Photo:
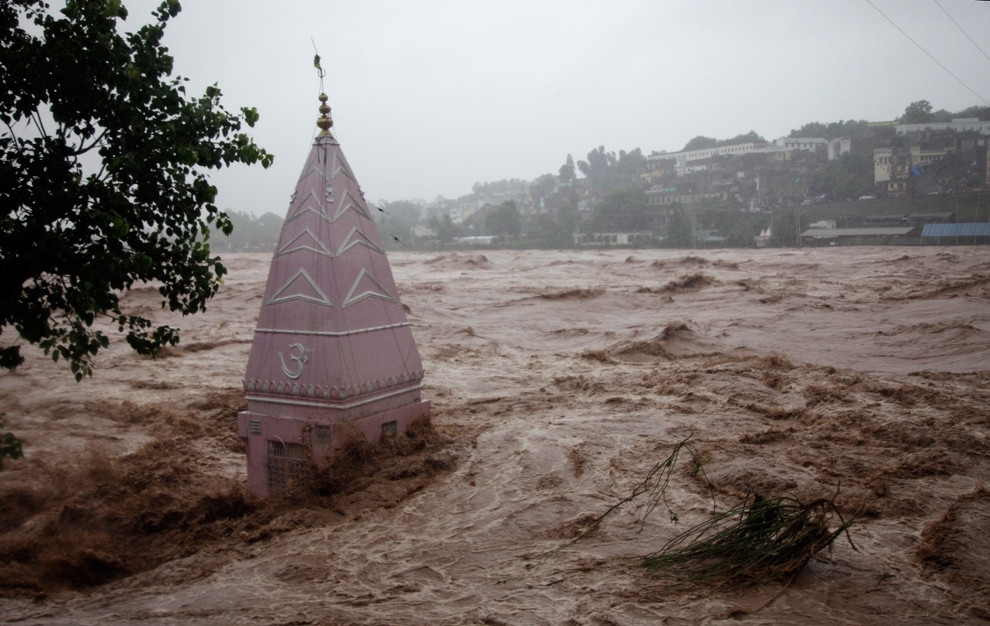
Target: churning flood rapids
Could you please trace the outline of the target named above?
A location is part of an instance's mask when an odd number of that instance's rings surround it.
[[[229,254],[224,286],[203,315],[172,319],[158,308],[152,286],[127,294],[125,306],[182,328],[182,342],[155,360],[134,355],[119,338],[98,358],[94,378],[76,384],[66,368],[32,352],[23,368],[0,376],[0,399],[8,428],[26,441],[26,460],[6,464],[0,478],[4,501],[0,547],[11,560],[0,568],[0,621],[16,624],[514,624],[917,624],[981,623],[990,620],[990,246],[703,251],[647,250],[392,252],[389,260],[426,369],[423,398],[432,401],[434,437],[425,448],[358,480],[319,506],[249,509],[229,493],[244,481],[245,463],[235,416],[244,405],[241,384],[271,257]],[[851,528],[786,586],[773,582],[743,589],[663,590],[639,562],[685,528],[752,495],[832,499],[844,514],[859,513]],[[629,495],[656,463],[689,436],[704,479],[686,462],[672,473],[665,505],[648,514],[635,499],[612,512],[593,533],[571,542],[594,519]],[[50,577],[90,562],[92,580]],[[145,481],[138,493],[117,483]]]

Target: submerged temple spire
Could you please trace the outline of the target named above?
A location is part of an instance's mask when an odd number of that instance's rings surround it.
[[[326,94],[321,92],[317,134],[291,199],[271,265],[243,382],[248,408],[238,415],[239,433],[247,445],[247,488],[257,496],[267,496],[309,469],[308,460],[325,458],[355,435],[370,441],[403,433],[412,422],[429,416],[430,403],[421,399],[423,367],[383,246],[359,184],[330,129],[333,125]]]

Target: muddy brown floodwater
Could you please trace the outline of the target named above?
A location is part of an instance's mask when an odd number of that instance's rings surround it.
[[[227,281],[205,315],[171,320],[155,306],[152,287],[130,293],[125,305],[182,327],[182,342],[155,361],[135,355],[120,340],[99,357],[94,377],[76,385],[65,367],[32,353],[20,370],[0,375],[0,402],[9,429],[26,440],[26,460],[8,463],[0,476],[0,622],[20,624],[683,624],[733,622],[768,624],[958,624],[990,621],[990,423],[990,247],[877,247],[744,251],[392,252],[389,257],[426,369],[424,397],[433,403],[432,431],[342,486],[308,502],[257,503],[243,496],[245,462],[235,426],[243,374],[270,260],[266,255],[229,255]],[[752,495],[832,498],[845,516],[859,510],[848,539],[841,537],[786,586],[773,583],[742,589],[663,590],[638,561],[689,526]],[[666,509],[647,515],[635,500],[611,513],[593,534],[569,543],[595,517],[630,494],[651,468],[689,435],[709,485],[686,464],[672,475]]]

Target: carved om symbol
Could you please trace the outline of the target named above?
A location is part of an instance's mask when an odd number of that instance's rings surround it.
[[[281,351],[278,352],[283,373],[289,378],[295,380],[301,376],[304,366],[309,361],[308,350],[300,343],[294,343],[289,346],[290,349],[289,358],[290,363],[294,362],[298,365],[294,370],[290,370]]]

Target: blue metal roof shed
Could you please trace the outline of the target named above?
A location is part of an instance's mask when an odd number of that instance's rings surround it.
[[[972,222],[968,223],[945,223],[927,224],[923,226],[921,237],[923,244],[946,245],[969,245],[990,244],[990,222]]]
[[[924,238],[929,237],[990,237],[990,222],[977,222],[975,223],[951,223],[925,224],[923,228],[921,236]]]

